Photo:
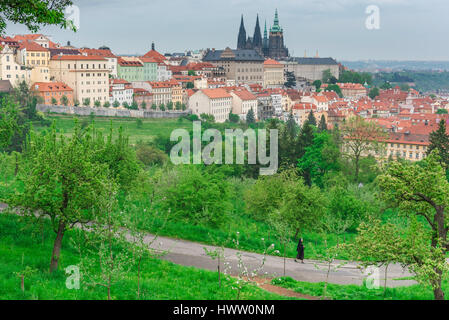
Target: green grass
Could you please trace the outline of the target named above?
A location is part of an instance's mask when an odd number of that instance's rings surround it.
[[[369,289],[365,286],[351,285],[344,285],[330,284],[327,285],[326,297],[336,300],[421,300],[432,300],[434,299],[432,288],[419,285],[414,285],[405,287],[387,288],[384,296],[384,289],[382,286],[378,289]],[[296,292],[312,296],[321,297],[323,294],[324,282],[318,283],[310,283],[297,281],[291,278],[288,277],[284,278],[277,278],[272,281],[272,284],[293,290]],[[443,289],[447,294],[449,291],[449,281],[443,281]]]
[[[37,299],[41,300],[66,299],[107,299],[107,291],[101,287],[87,287],[81,282],[81,290],[68,290],[65,286],[66,276],[63,270],[70,265],[77,265],[79,261],[77,253],[70,240],[72,233],[68,232],[64,238],[59,270],[51,275],[48,271],[54,235],[50,229],[48,223],[45,227],[43,243],[41,234],[32,232],[18,217],[4,214],[0,216],[0,300],[13,299]],[[236,299],[236,293],[230,285],[218,286],[217,273],[190,267],[179,266],[165,261],[154,259],[146,259],[142,265],[141,299],[176,300],[180,299],[199,300]],[[126,278],[112,286],[112,295],[114,299],[128,299],[132,300],[137,298],[137,275],[136,270],[132,269]],[[267,292],[254,286],[244,287],[242,294],[242,299],[284,299],[283,297]],[[15,273],[23,270],[27,266],[37,270],[37,274],[25,279],[25,293],[20,290],[20,280]]]
[[[192,122],[182,118],[181,122],[177,119],[142,119],[142,125],[140,128],[137,123],[137,119],[129,118],[117,118],[95,117],[95,128],[105,133],[108,133],[112,124],[115,133],[117,133],[119,128],[122,127],[125,133],[129,138],[131,144],[135,144],[137,141],[152,142],[157,135],[170,136],[171,132],[176,129],[192,129]],[[74,129],[74,121],[75,117],[70,115],[52,115],[48,117],[50,121],[55,121],[57,132],[62,133],[68,136],[72,134]],[[35,129],[38,131],[42,131],[49,128],[35,124]],[[79,117],[79,121],[90,120],[89,117]]]

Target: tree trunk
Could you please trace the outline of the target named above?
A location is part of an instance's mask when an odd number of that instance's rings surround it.
[[[18,154],[16,152],[15,154],[15,171],[14,175],[17,176],[19,168],[18,158]]]
[[[283,265],[284,271],[283,269],[284,273],[284,278],[286,275],[286,245],[284,241],[284,255],[283,253],[284,259],[284,267]]]
[[[331,262],[332,264],[331,260],[328,264],[328,268],[326,276],[326,279],[323,291],[323,295],[321,299],[322,300],[326,298],[326,294],[327,290],[328,282],[331,266]]]
[[[441,288],[441,285],[439,288],[435,289],[434,290],[434,299],[437,300],[445,300],[444,293]]]
[[[356,156],[355,159],[355,180],[357,184],[359,181],[358,182],[359,178],[359,157]]]
[[[138,300],[140,297],[140,279],[141,263],[142,257],[139,257],[138,268],[138,274],[137,283],[138,289],[137,294]]]
[[[387,275],[389,264],[386,264],[385,268],[385,272],[384,287],[384,300],[386,296],[387,280]]]
[[[218,264],[217,268],[218,270],[218,274],[219,286],[221,289],[221,277],[220,262],[220,257],[218,254]]]
[[[59,224],[57,235],[54,244],[51,261],[50,268],[50,273],[51,273],[56,270],[57,270],[59,261],[61,248],[62,244],[62,241],[66,227],[66,224],[61,220]]]
[[[299,229],[296,229],[295,237],[294,238],[296,242],[298,237],[299,231]]]
[[[22,274],[21,279],[21,289],[24,293],[25,290],[24,285],[24,277]]]

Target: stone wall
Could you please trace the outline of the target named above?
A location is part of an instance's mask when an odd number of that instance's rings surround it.
[[[142,110],[114,109],[116,108],[90,107],[59,106],[51,105],[39,105],[39,103],[36,107],[38,111],[45,113],[53,113],[74,115],[83,116],[89,116],[92,112],[95,116],[114,117],[146,118],[177,118],[188,115],[192,112],[190,110],[184,111],[164,111]]]

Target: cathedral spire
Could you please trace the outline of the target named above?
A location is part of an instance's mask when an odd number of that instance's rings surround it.
[[[257,15],[256,25],[253,38],[253,44],[255,48],[262,48],[262,38],[260,26],[259,20],[259,16]]]
[[[274,24],[270,31],[273,32],[282,32],[282,30],[279,24],[279,19],[278,12],[277,8],[275,12]]]
[[[246,40],[247,40],[246,36],[246,32],[244,24],[243,14],[242,13],[241,21],[238,38],[237,49],[244,49],[246,46]]]

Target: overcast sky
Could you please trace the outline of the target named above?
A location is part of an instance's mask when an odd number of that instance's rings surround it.
[[[331,56],[340,60],[384,59],[405,60],[449,60],[449,1],[445,0],[72,0],[80,8],[80,29],[75,33],[52,27],[43,28],[42,33],[51,36],[53,40],[65,44],[69,39],[74,46],[98,47],[106,44],[117,54],[127,54],[144,53],[149,50],[153,40],[156,44],[156,49],[161,52],[180,52],[189,49],[236,47],[241,14],[244,15],[247,32],[252,36],[257,12],[260,17],[263,31],[263,24],[266,18],[268,27],[273,23],[274,11],[278,7],[281,25],[284,29],[285,42],[292,56],[304,56],[305,49],[308,56],[315,56],[317,49],[321,57]],[[369,30],[364,26],[368,16],[365,12],[368,5],[377,5],[380,10],[380,30]],[[10,35],[29,32],[23,26],[9,24],[7,31]]]

